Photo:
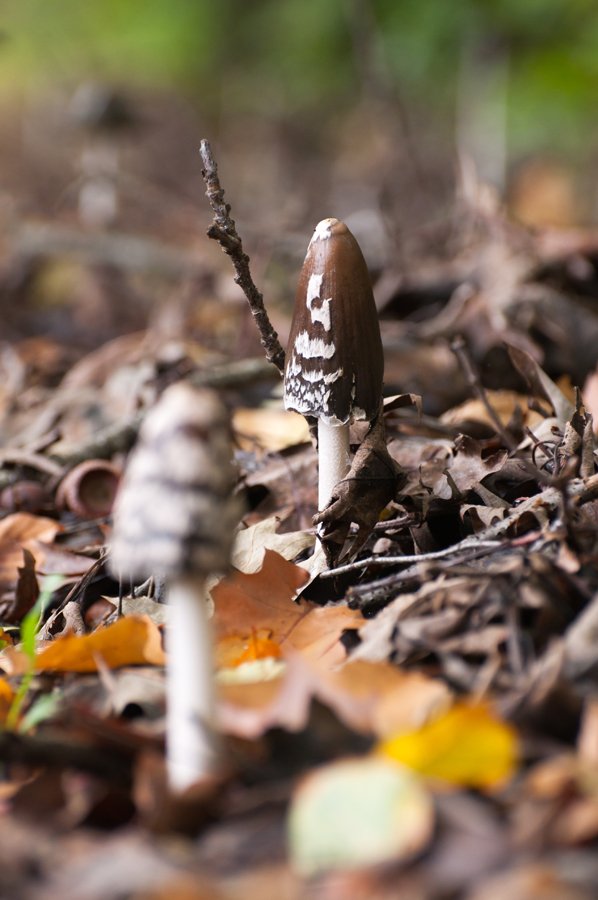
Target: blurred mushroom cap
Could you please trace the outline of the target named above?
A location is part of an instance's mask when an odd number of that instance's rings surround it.
[[[152,575],[167,577],[187,575],[205,576],[228,569],[235,528],[242,513],[240,500],[232,496],[235,475],[231,460],[232,452],[228,412],[216,393],[181,382],[166,390],[155,407],[149,412],[140,430],[138,442],[130,456],[114,506],[114,526],[111,550],[111,568],[116,575],[143,579]]]

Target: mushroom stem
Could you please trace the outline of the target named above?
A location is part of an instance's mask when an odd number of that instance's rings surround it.
[[[345,477],[350,467],[349,428],[349,424],[337,425],[328,424],[318,419],[318,452],[319,474],[319,488],[318,507],[321,511],[328,505],[335,486]]]
[[[183,791],[195,782],[214,771],[218,748],[218,743],[213,728],[215,700],[211,629],[207,614],[205,578],[189,576],[174,578],[168,589],[170,616],[167,638],[168,661],[167,666],[167,769],[170,786],[175,791]]]

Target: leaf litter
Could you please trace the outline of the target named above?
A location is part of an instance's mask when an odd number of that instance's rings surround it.
[[[6,312],[16,340],[2,343],[0,518],[1,665],[0,718],[6,724],[22,678],[31,676],[17,726],[0,732],[4,778],[0,840],[4,880],[14,897],[146,896],[153,887],[170,896],[305,896],[313,882],[334,897],[398,896],[490,898],[503,896],[592,898],[598,883],[597,606],[598,480],[595,449],[597,313],[579,298],[569,263],[582,257],[593,272],[596,246],[527,232],[493,212],[491,223],[480,220],[449,262],[418,255],[381,303],[389,401],[385,417],[386,439],[353,429],[351,441],[363,449],[351,481],[320,522],[333,547],[332,571],[315,556],[316,462],[305,421],[281,412],[273,378],[250,335],[241,354],[230,343],[245,312],[203,286],[201,314],[171,301],[149,326],[143,317],[109,328],[104,345],[92,349],[60,337],[31,339]],[[110,517],[87,518],[58,502],[57,486],[79,461],[100,458],[122,467],[142,416],[168,384],[181,378],[222,385],[234,413],[240,486],[250,505],[234,549],[234,572],[212,586],[220,730],[226,735],[230,772],[227,782],[177,804],[159,789],[164,731],[163,630],[168,620],[159,583],[120,586],[124,616],[118,619],[119,587],[105,570],[103,551],[110,538]],[[49,573],[66,576],[46,610],[33,660],[23,651],[21,627]],[[174,852],[161,831],[193,832]],[[98,288],[93,266],[83,270],[81,289]],[[136,286],[127,275],[120,287],[131,300]],[[384,472],[372,468],[372,453],[379,452]],[[201,262],[223,281],[217,262]],[[146,277],[151,296],[163,289]],[[358,811],[369,810],[367,830]],[[18,264],[8,251],[7,271]],[[410,319],[414,296],[421,309]]]

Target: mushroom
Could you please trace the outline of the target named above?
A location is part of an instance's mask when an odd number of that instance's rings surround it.
[[[310,242],[299,280],[285,368],[284,395],[285,407],[318,419],[319,494],[318,505],[321,511],[329,503],[335,487],[346,475],[350,464],[349,423],[354,420],[374,421],[378,414],[382,397],[383,353],[379,326],[368,269],[357,241],[344,223],[335,218],[328,218],[318,223]]]
[[[131,455],[115,502],[111,560],[112,571],[142,580],[152,575],[165,579],[170,615],[167,633],[167,773],[172,790],[181,791],[217,769],[219,750],[214,728],[214,686],[211,630],[207,610],[206,577],[228,568],[234,532],[241,511],[238,501],[230,497],[234,481],[228,415],[217,395],[181,382],[167,389],[141,426],[138,443]]]

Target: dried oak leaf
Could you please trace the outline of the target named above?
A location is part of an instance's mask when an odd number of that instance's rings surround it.
[[[535,427],[541,420],[541,414],[529,409],[527,397],[510,390],[496,390],[486,389],[486,398],[503,426],[507,427],[515,417],[519,417],[525,425],[531,428]],[[462,427],[470,423],[481,424],[494,431],[496,426],[483,402],[478,398],[472,398],[446,411],[438,418],[442,424]]]
[[[90,558],[70,551],[53,543],[55,538],[62,530],[62,526],[54,520],[23,512],[19,512],[8,516],[0,521],[0,597],[4,596],[4,601],[0,607],[0,617],[11,622],[19,622],[27,611],[27,606],[34,592],[32,583],[36,573],[59,573],[65,577],[85,574],[95,562]],[[25,567],[21,567],[25,553]],[[18,594],[15,598],[15,589]]]
[[[373,663],[357,660],[350,661],[339,669],[322,675],[318,698],[336,712],[340,719],[356,730],[381,736],[418,727],[429,718],[447,708],[451,701],[451,692],[442,681],[430,678],[418,672],[406,672],[388,663]]]
[[[482,459],[482,446],[477,440],[465,435],[460,435],[455,442],[455,456],[450,465],[450,476],[462,494],[474,488],[487,476],[499,472],[508,458],[508,451],[499,451]]]
[[[286,559],[291,560],[295,558],[304,551],[314,546],[315,536],[304,531],[297,531],[278,534],[277,529],[280,523],[279,517],[273,516],[236,533],[231,562],[236,569],[246,573],[257,572],[262,567],[265,551],[269,549],[275,551]]]
[[[344,629],[358,629],[363,623],[362,614],[345,606],[320,607],[305,601],[294,603],[293,598],[309,577],[305,570],[289,562],[274,551],[266,550],[261,570],[251,574],[237,572],[221,581],[211,590],[215,608],[213,622],[217,641],[231,636],[250,635],[255,630],[265,629],[282,650],[296,650],[313,659],[324,660],[331,666],[345,659],[345,651],[339,639]]]
[[[349,559],[356,555],[365,543],[384,508],[394,499],[406,478],[389,453],[386,442],[383,418],[380,414],[356,452],[349,473],[335,488],[328,506],[314,517],[314,524],[319,525],[318,534],[326,550],[329,564],[333,565],[340,561]],[[352,523],[357,525],[357,534],[343,554],[343,550]]]
[[[543,397],[551,404],[560,426],[564,427],[567,421],[571,419],[575,411],[575,406],[559,387],[544,371],[534,358],[524,350],[511,345],[506,345],[512,363],[526,381],[531,393],[535,396]]]
[[[43,557],[44,549],[44,544],[50,544],[54,539],[57,533],[62,530],[60,524],[54,520],[24,512],[19,512],[7,516],[0,521],[0,591],[14,588],[18,579],[18,571],[23,559],[23,549],[28,549],[34,556],[38,564]]]
[[[306,419],[300,414],[290,411],[272,408],[237,408],[233,416],[233,427],[238,441],[242,449],[253,451],[256,444],[267,451],[279,451],[298,444],[309,442],[310,438],[308,425]]]
[[[349,662],[339,669],[330,670],[296,653],[288,659],[286,670],[277,678],[253,683],[219,684],[219,721],[224,730],[246,738],[255,738],[274,725],[292,731],[306,727],[311,700],[316,699],[334,712],[340,721],[355,731],[380,737],[399,731],[416,728],[431,716],[436,715],[451,703],[451,693],[443,683],[418,673],[406,673],[387,663]]]
[[[39,595],[39,587],[36,574],[35,558],[29,549],[23,548],[23,566],[18,569],[18,578],[14,598],[1,612],[3,621],[13,624],[20,622],[23,618],[33,607]]]

